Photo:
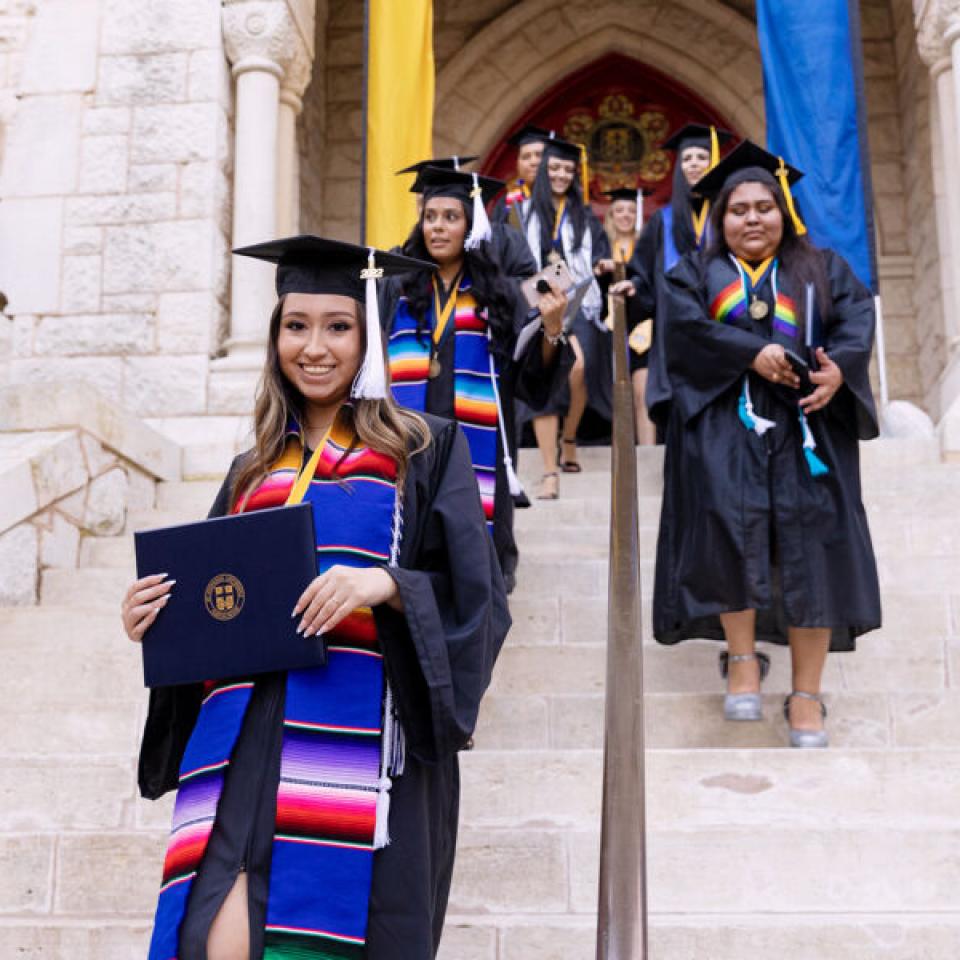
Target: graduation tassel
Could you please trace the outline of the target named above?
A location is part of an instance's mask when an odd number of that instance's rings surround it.
[[[720,151],[718,134],[715,126],[710,125],[710,171],[718,165],[720,158]]]
[[[488,242],[492,236],[492,229],[483,202],[482,192],[477,173],[472,173],[473,185],[471,192],[471,196],[473,200],[473,224],[471,232],[465,243],[465,249],[470,250],[475,250],[483,243]]]
[[[589,171],[588,156],[586,148],[583,144],[579,144],[581,155],[581,173],[583,197],[584,204],[590,203],[589,188]]]
[[[375,249],[369,247],[368,266],[361,273],[361,278],[365,280],[366,348],[364,360],[352,386],[351,397],[359,399],[384,399],[386,395],[386,373],[383,355],[383,350],[377,291],[377,280],[383,276],[383,269],[375,267]]]
[[[525,496],[525,491],[516,473],[510,453],[500,395],[493,354],[490,350],[491,334],[489,325],[487,329],[488,345],[488,357],[491,379],[500,431],[503,454],[503,461],[510,494],[514,498]]]
[[[644,195],[642,187],[637,187],[637,197],[636,201],[637,207],[637,216],[635,229],[635,233],[638,237],[642,231],[644,220],[644,210],[643,205]]]
[[[820,477],[829,474],[829,467],[815,454],[816,442],[804,411],[799,409],[799,419],[803,435],[803,443],[804,455],[812,477]]]
[[[776,175],[783,193],[788,210],[796,232],[798,236],[804,236],[807,232],[807,228],[797,212],[789,182],[788,171],[786,166],[782,157],[778,157],[779,165]]]
[[[748,378],[745,378],[738,404],[738,414],[741,421],[747,429],[755,432],[758,436],[762,436],[770,429],[776,426],[776,422],[759,416],[755,414],[750,393]]]

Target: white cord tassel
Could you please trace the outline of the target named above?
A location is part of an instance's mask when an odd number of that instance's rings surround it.
[[[365,296],[366,324],[366,350],[364,360],[354,381],[350,396],[360,399],[384,399],[386,395],[386,373],[383,355],[382,335],[380,323],[377,289],[377,280],[383,276],[383,270],[375,266],[375,249],[369,248],[368,267],[361,272],[361,278],[366,281]]]
[[[638,188],[636,196],[637,214],[635,232],[638,236],[641,233],[644,222],[644,209],[643,204],[644,196],[642,188]]]
[[[741,400],[744,406],[746,418],[749,422],[749,426],[758,436],[762,436],[770,429],[776,427],[776,422],[757,415],[754,411],[749,385],[749,378],[744,378],[744,388]]]
[[[470,250],[475,250],[483,243],[489,241],[492,236],[492,229],[483,203],[482,192],[477,173],[472,173],[473,187],[471,193],[473,200],[473,224],[471,232],[465,243],[465,249]]]
[[[489,350],[491,336],[489,326],[487,330],[488,342],[488,359],[497,413],[503,453],[503,461],[510,494],[515,498],[524,495],[524,489],[516,473],[510,453],[508,440],[500,396],[493,354]]]

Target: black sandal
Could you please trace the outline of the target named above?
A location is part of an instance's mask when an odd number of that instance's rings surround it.
[[[582,473],[582,468],[579,462],[575,460],[567,460],[562,457],[562,445],[572,445],[576,450],[576,438],[570,440],[561,437],[561,449],[558,456],[558,462],[561,469],[564,473]]]

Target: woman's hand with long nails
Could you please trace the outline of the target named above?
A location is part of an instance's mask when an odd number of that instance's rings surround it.
[[[129,639],[134,642],[141,642],[146,631],[154,622],[161,611],[168,603],[175,580],[167,580],[168,573],[161,573],[137,579],[127,591],[121,605],[121,612],[124,629]]]
[[[399,592],[395,581],[383,567],[358,568],[336,565],[314,579],[302,593],[292,613],[293,617],[301,616],[297,632],[309,636],[325,634],[335,628],[346,616],[359,607],[371,607],[386,603],[397,609],[402,609]]]

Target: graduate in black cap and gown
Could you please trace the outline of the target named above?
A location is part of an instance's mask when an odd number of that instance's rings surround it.
[[[514,496],[522,492],[514,468],[514,403],[517,398],[539,407],[562,381],[572,361],[569,348],[562,340],[562,320],[567,301],[562,291],[546,294],[539,303],[540,315],[518,351],[518,338],[528,322],[528,308],[514,279],[502,268],[484,204],[501,186],[503,182],[475,174],[427,167],[420,172],[417,185],[424,195],[421,217],[404,246],[405,254],[437,265],[437,270],[423,269],[387,280],[381,293],[393,394],[399,405],[457,419],[469,440],[477,482],[509,593],[516,580],[518,552],[513,532]]]
[[[808,241],[789,188],[802,174],[746,140],[699,182],[698,189],[711,198],[712,241],[705,251],[687,254],[665,278],[665,355],[674,396],[667,430],[663,501],[656,564],[653,625],[658,642],[672,644],[694,636],[727,640],[720,671],[729,679],[724,715],[731,720],[760,720],[764,661],[755,653],[755,640],[791,645],[793,688],[784,705],[793,747],[827,746],[820,682],[828,650],[853,650],[856,637],[880,626],[881,612],[876,565],[860,490],[859,441],[877,436],[878,426],[868,373],[874,333],[874,301],[841,256]]]
[[[609,332],[603,321],[604,302],[596,276],[602,270],[601,261],[610,261],[609,241],[589,204],[586,152],[580,145],[554,137],[546,142],[542,159],[532,190],[530,210],[525,225],[527,241],[540,269],[555,261],[564,260],[574,284],[585,286],[576,315],[567,321],[569,337],[576,359],[566,385],[554,393],[546,405],[535,409],[534,430],[543,463],[543,475],[538,498],[555,500],[559,494],[558,466],[564,472],[580,472],[581,468],[576,456],[576,433],[588,402],[604,419],[610,419],[610,388],[612,373]],[[560,434],[561,450],[556,446]]]
[[[709,236],[709,202],[696,188],[696,184],[707,171],[719,161],[721,147],[733,138],[728,131],[697,123],[688,123],[661,144],[661,148],[675,152],[671,198],[668,205],[654,212],[644,225],[627,270],[628,285],[618,286],[617,291],[630,297],[629,314],[633,328],[651,319],[649,348],[641,356],[631,349],[631,371],[646,369],[645,382],[646,405],[650,416],[662,429],[666,419],[670,393],[662,352],[662,338],[657,337],[664,318],[658,316],[664,277],[686,253],[704,246]]]
[[[531,124],[526,124],[507,139],[507,143],[517,148],[516,165],[516,176],[508,182],[505,189],[496,200],[492,213],[494,223],[508,223],[522,233],[530,207],[531,190],[539,168],[545,143],[556,136],[553,132]]]
[[[624,272],[628,269],[643,226],[643,197],[653,191],[645,188],[620,187],[603,192],[611,202],[605,218],[604,225],[613,255],[611,261],[602,261],[599,281],[605,300],[615,285],[615,268],[622,263]],[[629,352],[628,357],[634,396],[635,432],[637,445],[653,445],[656,441],[656,430],[647,413],[646,397],[647,364],[652,340],[653,321],[642,315],[640,299],[630,295],[626,300],[626,317],[629,334]],[[611,307],[607,298],[608,324],[612,331],[612,323],[609,315]]]
[[[139,765],[140,790],[148,799],[178,790],[149,960],[195,960],[218,956],[432,960],[444,921],[456,843],[459,789],[457,753],[469,743],[484,690],[510,623],[501,576],[481,507],[466,439],[454,422],[399,409],[389,396],[374,277],[433,266],[339,242],[305,235],[246,248],[236,252],[277,264],[278,303],[269,322],[266,362],[254,412],[256,446],[235,460],[210,513],[213,517],[310,501],[313,507],[319,575],[306,589],[292,612],[304,637],[322,637],[328,651],[326,666],[152,690]],[[165,573],[135,581],[123,601],[123,626],[137,642],[178,593]]]

